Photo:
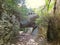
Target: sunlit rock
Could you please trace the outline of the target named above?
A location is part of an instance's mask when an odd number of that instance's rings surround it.
[[[38,44],[37,41],[36,43],[34,39],[30,39],[27,43],[27,45],[38,45]]]

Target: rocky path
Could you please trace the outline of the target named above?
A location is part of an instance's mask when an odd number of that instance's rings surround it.
[[[15,37],[15,44],[11,44],[14,45],[46,45],[47,44],[45,38],[44,40],[41,36],[38,40],[36,36],[30,34],[24,33],[22,35],[21,33],[19,36],[18,35],[16,39]]]

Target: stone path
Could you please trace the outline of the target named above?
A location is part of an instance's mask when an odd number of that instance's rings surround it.
[[[11,44],[14,45],[46,45],[46,43],[45,38],[44,40],[41,36],[38,40],[35,36],[28,34],[24,33],[22,34],[18,36],[17,35],[16,42],[15,44]]]

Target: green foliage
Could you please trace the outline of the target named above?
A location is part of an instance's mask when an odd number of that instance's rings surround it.
[[[53,0],[45,0],[47,9],[48,12],[52,10],[54,6],[55,1]]]
[[[21,6],[22,7],[18,8],[18,10],[21,14],[22,16],[26,16],[28,11],[28,9],[24,6],[25,7]]]
[[[39,17],[36,21],[37,24],[42,24],[40,23],[44,24],[45,24],[45,23],[48,19],[49,16],[50,18],[50,14],[49,14],[53,8],[54,6],[54,0],[50,1],[51,0],[45,0],[46,5],[45,3],[45,5],[40,7],[41,8],[35,9],[33,9],[35,12],[36,13],[40,16]],[[46,24],[47,24],[47,23],[46,22]]]
[[[49,0],[45,0],[46,4],[46,6],[47,8],[49,4]]]
[[[50,2],[49,9],[50,12],[53,8],[54,6],[54,1],[52,2]]]
[[[13,9],[17,7],[17,3],[15,2],[16,0],[5,0],[5,6],[7,6],[10,9],[10,8],[13,8]],[[18,0],[17,1],[18,1]]]
[[[19,0],[5,0],[5,4],[6,10],[14,10],[21,13],[21,16],[26,16],[26,14],[28,11],[28,9],[24,6],[19,7],[18,5],[19,1],[18,3]],[[12,13],[12,12],[11,11],[11,13]]]
[[[42,32],[42,35],[46,35],[44,37],[46,36],[47,32],[49,19],[51,16],[50,14],[52,9],[53,9],[54,3],[54,1],[51,1],[49,4],[49,0],[45,0],[46,4],[45,5],[40,7],[41,8],[35,9],[34,8],[35,13],[37,13],[39,17],[39,18],[36,19],[36,24],[39,26],[44,28],[44,30],[42,29],[44,32]],[[40,29],[39,27],[40,30],[38,32],[41,32],[41,27]],[[40,34],[41,33],[39,33],[39,34]]]

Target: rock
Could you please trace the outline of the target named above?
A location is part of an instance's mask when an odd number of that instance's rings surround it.
[[[29,42],[28,40],[27,45],[38,45],[37,41],[36,43],[34,39],[29,39]]]

